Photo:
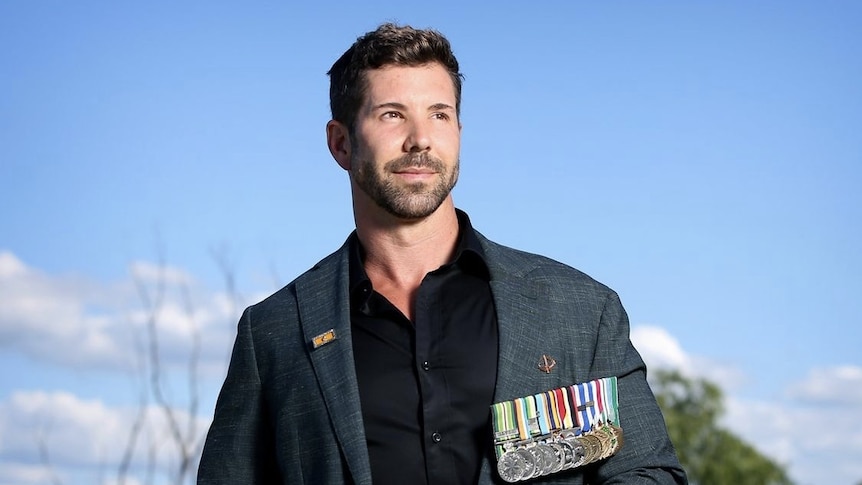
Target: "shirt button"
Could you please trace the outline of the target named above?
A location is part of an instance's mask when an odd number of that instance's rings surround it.
[[[442,439],[442,435],[438,432],[434,432],[433,434],[432,432],[431,438],[434,443],[439,443]]]
[[[423,370],[428,371],[430,368],[430,364],[428,361],[424,361],[422,364],[422,366]]]

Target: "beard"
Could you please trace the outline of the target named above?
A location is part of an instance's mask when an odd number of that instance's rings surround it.
[[[459,175],[459,160],[455,163],[450,171],[441,160],[425,153],[412,153],[389,161],[384,164],[380,173],[375,168],[375,164],[372,160],[354,159],[351,163],[354,168],[352,176],[358,187],[364,192],[379,206],[392,215],[404,219],[415,219],[427,217],[437,210],[455,186]],[[438,175],[437,181],[432,183],[418,182],[404,184],[389,175],[410,168],[423,168],[432,170]]]

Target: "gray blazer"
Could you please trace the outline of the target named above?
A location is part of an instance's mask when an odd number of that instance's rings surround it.
[[[347,244],[279,291],[243,312],[228,372],[216,406],[214,418],[205,443],[198,474],[198,484],[372,484],[353,357],[349,305]],[[664,421],[646,380],[644,363],[630,342],[628,320],[616,293],[581,272],[550,259],[498,245],[478,234],[490,272],[490,283],[498,319],[499,350],[495,402],[608,376],[618,376],[619,412],[626,443],[615,456],[593,465],[536,479],[530,483],[580,484],[585,483],[687,483],[667,434]],[[503,483],[497,475],[492,459],[484,459],[479,484]],[[336,339],[313,349],[312,339],[333,329]],[[543,354],[553,357],[557,363],[549,374],[537,368]]]

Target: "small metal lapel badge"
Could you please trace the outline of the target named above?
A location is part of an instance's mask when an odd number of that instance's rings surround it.
[[[556,364],[556,360],[549,356],[550,355],[543,354],[540,361],[539,360],[538,368],[542,371],[549,374]]]
[[[322,346],[331,342],[336,339],[336,335],[334,329],[329,329],[329,330],[313,338],[312,341],[313,349],[316,349]]]

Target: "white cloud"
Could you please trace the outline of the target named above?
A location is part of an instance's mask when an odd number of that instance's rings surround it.
[[[862,454],[862,368],[855,366],[841,366],[813,369],[804,378],[790,385],[784,394],[773,399],[744,397],[738,392],[746,378],[740,369],[688,354],[675,337],[661,327],[642,325],[633,327],[631,333],[632,341],[650,368],[676,369],[689,377],[704,378],[719,385],[724,392],[726,413],[722,420],[722,424],[764,454],[787,467],[792,478],[802,485],[825,483],[852,485],[862,479],[862,462],[858,459]]]
[[[0,462],[0,482],[6,485],[29,485],[49,483],[56,483],[57,474],[44,464],[29,464],[7,463]]]
[[[825,409],[821,406],[790,399],[781,399],[773,401],[742,399],[730,396],[726,403],[727,413],[723,421],[725,425],[766,455],[787,466],[792,476],[801,484],[833,483],[851,485],[857,483],[862,477],[862,463],[858,459],[862,454],[862,406],[857,404]]]
[[[141,410],[133,407],[110,408],[98,399],[82,399],[68,392],[27,391],[14,393],[0,405],[0,462],[7,462],[0,470],[0,483],[17,483],[26,484],[45,483],[52,473],[62,476],[88,469],[91,476],[115,477],[123,454],[126,450],[132,426]],[[158,407],[150,405],[143,410],[146,423],[135,448],[137,452],[132,463],[132,474],[145,468],[148,450],[157,449],[158,474],[168,476],[176,470],[171,468],[177,463],[178,448],[171,439],[165,415]],[[194,422],[195,434],[187,441],[196,447],[203,438],[209,423],[208,419],[197,417]],[[31,458],[14,464],[12,457],[38,456],[40,440],[50,459],[50,467]],[[181,430],[187,430],[191,424],[189,414],[182,409],[173,409]]]
[[[99,400],[81,400],[67,392],[50,393],[42,391],[14,392],[8,400],[0,405],[0,427],[3,431],[3,437],[0,443],[0,454],[23,454],[33,449],[41,440],[50,445],[51,454],[54,459],[66,464],[90,463],[108,443],[116,443],[124,423],[123,417],[109,410]]]
[[[829,405],[857,405],[862,406],[862,367],[847,365],[828,368],[817,368],[810,370],[807,376],[800,382],[792,386],[788,392],[789,396],[807,403]]]
[[[161,264],[155,264],[144,261],[135,261],[130,264],[130,270],[131,276],[145,283],[155,284],[160,282],[169,285],[190,285],[195,281],[186,271],[173,267]]]
[[[105,284],[73,275],[51,275],[30,267],[10,252],[0,252],[0,357],[14,356],[12,362],[36,361],[45,373],[54,367],[69,388],[55,391],[38,390],[39,381],[31,381],[34,390],[9,389],[5,384],[0,387],[0,435],[0,483],[18,485],[42,483],[97,483],[112,485],[135,420],[142,415],[146,423],[137,443],[133,471],[146,469],[144,461],[150,448],[158,450],[162,476],[168,465],[177,465],[176,448],[169,437],[166,414],[150,402],[141,415],[139,405],[108,406],[102,399],[83,399],[71,391],[84,384],[116,403],[128,402],[130,394],[148,390],[149,369],[142,363],[147,349],[147,323],[154,314],[158,338],[163,390],[173,404],[189,401],[185,373],[194,335],[202,339],[199,383],[202,416],[190,417],[188,410],[174,410],[181,430],[195,422],[197,446],[207,428],[215,396],[213,389],[223,377],[240,307],[235,298],[205,289],[183,270],[144,263],[132,263],[129,278]],[[51,468],[44,465],[43,451],[50,458]],[[145,302],[158,303],[155,314]],[[126,375],[134,368],[137,380]],[[100,385],[96,376],[108,378]],[[155,483],[169,483],[166,476]]]
[[[8,251],[0,251],[0,278],[8,279],[22,274],[26,272],[26,267],[15,255]]]
[[[697,356],[691,355],[684,351],[680,342],[662,327],[651,325],[638,325],[631,328],[631,340],[647,365],[649,369],[675,369],[689,377],[703,377],[717,384],[724,390],[738,389],[745,381],[745,377],[741,371],[734,366]]]
[[[224,367],[224,350],[232,340],[237,308],[224,305],[225,296],[207,291],[185,272],[176,268],[141,262],[131,264],[129,279],[105,284],[70,275],[49,275],[29,267],[9,251],[0,253],[0,348],[10,352],[19,352],[41,361],[79,368],[131,369],[134,365],[136,342],[143,342],[146,336],[145,327],[150,315],[154,315],[159,336],[159,343],[165,363],[182,362],[189,351],[195,332],[205,335],[203,358],[215,359],[214,367]]]
[[[632,328],[631,333],[631,340],[645,361],[652,367],[686,369],[690,368],[690,359],[685,353],[677,340],[661,327],[643,325]]]

